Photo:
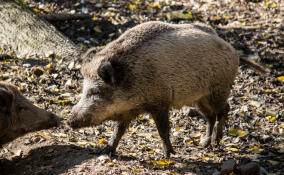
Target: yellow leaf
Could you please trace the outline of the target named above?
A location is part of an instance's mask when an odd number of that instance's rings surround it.
[[[46,7],[47,8],[42,9],[46,12],[50,12],[50,9]]]
[[[274,8],[278,6],[277,5],[275,2],[271,2],[273,3],[269,3],[267,6],[270,8]]]
[[[187,142],[188,146],[189,145],[193,143],[190,141]]]
[[[242,130],[237,130],[238,137],[242,138],[246,136],[247,134],[247,132]]]
[[[143,121],[143,116],[141,115],[140,115],[136,118],[141,121],[142,119]]]
[[[268,89],[266,89],[265,92],[268,93],[271,91]]]
[[[202,160],[206,161],[210,160],[210,158],[205,156],[204,157],[203,155]]]
[[[218,19],[221,18],[217,15],[213,16],[214,19]]]
[[[177,132],[178,131],[181,129],[178,127],[175,128]]]
[[[273,121],[277,118],[273,116],[271,118],[270,116],[269,122],[275,122]]]
[[[258,151],[259,149],[259,147],[255,146],[253,146],[252,150],[254,151]]]
[[[276,78],[279,79],[277,80],[284,81],[284,76],[281,76]]]
[[[101,138],[98,142],[98,144],[107,144],[108,142],[106,140],[102,138],[102,140]]]
[[[98,19],[95,15],[92,19],[94,21],[96,21]]]
[[[130,4],[129,7],[129,9],[133,11],[133,10],[137,9],[137,5],[133,4]]]
[[[155,164],[163,166],[167,166],[173,163],[173,161],[167,160],[162,160],[154,162],[154,165],[157,165]]]
[[[129,153],[130,156],[135,157],[138,155],[135,153]]]
[[[230,128],[228,132],[229,135],[233,136],[237,136],[237,132],[236,131],[234,128]]]
[[[39,9],[34,8],[33,11],[35,12],[39,12]]]
[[[47,135],[43,135],[41,136],[47,140],[50,140],[51,137]]]
[[[141,172],[143,170],[139,169],[134,169],[133,171],[137,172]]]
[[[246,116],[243,114],[245,113],[240,112],[239,115],[242,117]]]
[[[108,165],[109,167],[113,167],[115,165],[114,162],[109,162]]]
[[[238,149],[233,147],[228,147],[230,148],[225,148],[226,150],[235,152],[239,150]]]
[[[147,154],[154,154],[154,151],[152,150],[147,152],[149,153]]]
[[[0,63],[2,64],[7,64],[7,61],[5,60]]]
[[[23,91],[24,89],[24,87],[23,86],[19,86],[18,89],[19,91]]]

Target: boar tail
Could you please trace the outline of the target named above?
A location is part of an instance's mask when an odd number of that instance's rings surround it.
[[[240,62],[241,64],[245,64],[251,67],[258,72],[263,74],[271,72],[270,71],[270,70],[265,68],[259,64],[246,58],[241,56],[240,58]]]

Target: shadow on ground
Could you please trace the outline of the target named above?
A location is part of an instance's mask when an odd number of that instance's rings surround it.
[[[2,165],[1,175],[26,174],[51,174],[55,175],[63,173],[67,171],[68,169],[81,164],[83,161],[94,157],[94,155],[90,153],[87,149],[72,145],[51,145],[53,146],[48,146],[35,149],[30,151],[28,155],[23,158],[17,159],[10,161],[6,159],[0,161]]]

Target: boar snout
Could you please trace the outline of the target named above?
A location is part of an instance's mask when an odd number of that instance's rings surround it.
[[[51,122],[51,126],[57,127],[58,126],[62,124],[63,120],[62,118],[52,113],[49,113],[49,117]]]
[[[91,122],[91,115],[87,115],[83,117],[77,114],[73,114],[68,118],[67,123],[71,128],[76,129],[84,127],[90,126]]]

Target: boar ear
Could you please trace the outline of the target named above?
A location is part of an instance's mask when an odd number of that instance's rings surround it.
[[[12,104],[13,98],[13,96],[6,88],[0,87],[0,110],[6,110],[10,108]]]
[[[104,81],[106,83],[113,86],[117,86],[117,82],[115,76],[115,72],[111,63],[109,62],[102,62],[100,66],[99,65],[98,74]]]

